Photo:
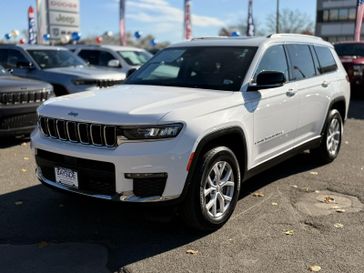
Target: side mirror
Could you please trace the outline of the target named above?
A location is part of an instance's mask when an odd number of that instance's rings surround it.
[[[113,59],[109,61],[107,65],[109,67],[116,68],[120,67],[120,61],[115,59]]]
[[[138,70],[135,68],[133,68],[129,70],[126,75],[126,78],[128,78],[136,71]]]
[[[277,87],[283,86],[286,81],[286,78],[284,73],[276,71],[263,71],[257,75],[256,84],[257,85],[250,85],[248,90],[251,91],[256,91],[262,89],[276,88]]]
[[[33,64],[30,62],[29,62],[20,61],[16,63],[16,67],[22,69],[28,69],[30,70],[34,68]]]

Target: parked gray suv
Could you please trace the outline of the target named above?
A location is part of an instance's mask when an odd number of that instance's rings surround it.
[[[53,85],[54,91],[57,96],[84,91],[94,90],[120,84],[125,80],[126,74],[107,69],[101,69],[89,66],[81,59],[65,48],[61,47],[30,45],[4,45],[0,47],[0,64],[6,69],[10,70],[14,75],[26,78],[30,78],[45,81]]]

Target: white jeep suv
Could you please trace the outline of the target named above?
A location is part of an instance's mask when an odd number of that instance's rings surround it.
[[[313,36],[280,34],[257,38],[202,38],[174,45],[160,52],[140,69],[130,76],[125,85],[100,91],[92,91],[51,99],[38,108],[39,125],[32,135],[32,142],[37,164],[37,176],[42,183],[51,187],[92,197],[125,202],[178,202],[183,217],[189,225],[202,229],[216,229],[223,225],[233,213],[242,183],[253,175],[297,153],[308,149],[325,162],[332,162],[338,155],[349,104],[350,88],[346,73],[331,44]]]

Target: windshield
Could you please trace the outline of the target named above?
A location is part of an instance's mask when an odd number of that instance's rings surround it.
[[[44,69],[50,68],[69,67],[74,66],[87,65],[86,64],[83,60],[76,56],[74,54],[67,50],[56,50],[49,49],[45,50],[28,50],[28,51],[31,56],[40,67]]]
[[[231,91],[236,91],[240,90],[243,80],[257,49],[256,47],[188,47],[186,48],[172,48],[163,50],[132,75],[126,82],[126,84],[139,84],[169,86],[189,87]]]
[[[7,73],[7,72],[4,67],[0,65],[0,76],[6,75]]]
[[[336,51],[339,56],[360,56],[364,57],[364,44],[356,43],[346,43],[344,44],[338,44],[334,45]]]
[[[129,65],[138,66],[142,65],[152,58],[153,55],[147,52],[141,51],[118,51],[118,53]]]

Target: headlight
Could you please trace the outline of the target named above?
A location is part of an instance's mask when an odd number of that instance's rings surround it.
[[[129,127],[118,128],[118,133],[117,131],[118,139],[119,143],[126,140],[149,140],[164,139],[176,137],[180,132],[183,127],[183,125],[179,123],[174,124],[162,125],[153,126],[149,126]]]

